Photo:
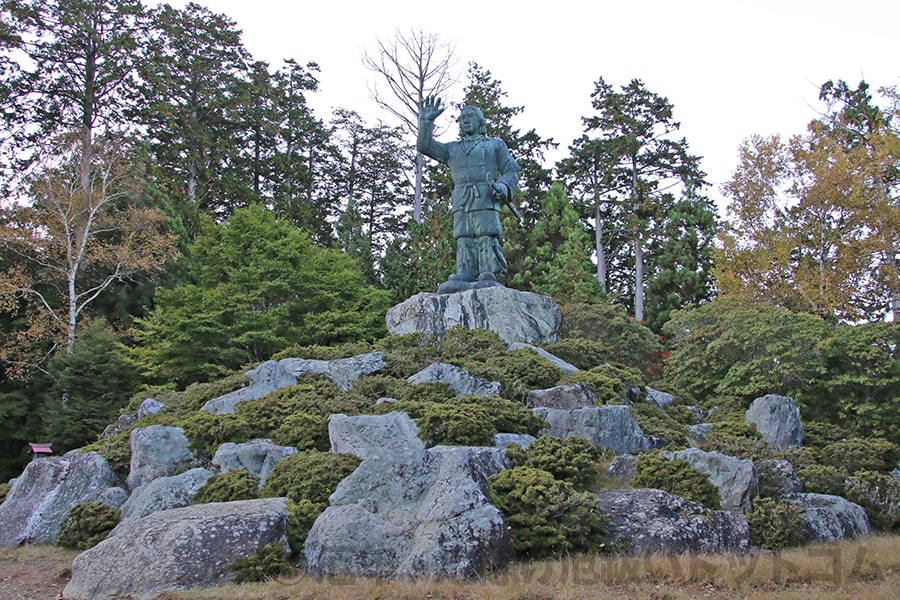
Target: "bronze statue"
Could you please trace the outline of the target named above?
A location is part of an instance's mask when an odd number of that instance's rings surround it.
[[[438,142],[433,138],[434,120],[444,112],[440,98],[428,97],[422,103],[419,114],[418,151],[450,167],[454,186],[451,198],[451,209],[454,219],[453,234],[457,242],[457,272],[438,288],[437,292],[441,294],[499,285],[497,277],[506,275],[507,263],[503,255],[500,240],[502,233],[500,211],[505,203],[518,216],[517,211],[511,201],[517,188],[519,167],[503,141],[486,135],[486,120],[481,110],[470,106],[463,107],[458,118],[460,140],[447,143]]]

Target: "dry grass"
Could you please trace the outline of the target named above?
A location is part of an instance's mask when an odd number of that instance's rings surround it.
[[[166,600],[357,600],[584,600],[601,598],[615,600],[751,599],[756,600],[843,600],[847,598],[867,600],[900,598],[900,536],[881,536],[837,543],[809,546],[775,555],[771,553],[739,556],[728,555],[623,557],[574,556],[563,560],[515,566],[475,582],[388,581],[362,578],[333,578],[319,579],[303,576],[254,585],[232,586],[165,595]]]

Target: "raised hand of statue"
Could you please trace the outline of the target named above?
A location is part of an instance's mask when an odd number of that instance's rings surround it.
[[[441,99],[434,96],[429,96],[424,98],[420,107],[420,112],[419,116],[422,121],[434,121],[439,115],[443,113],[445,109],[441,105]]]

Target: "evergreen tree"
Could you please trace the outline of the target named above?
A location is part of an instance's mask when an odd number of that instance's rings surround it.
[[[654,256],[648,253],[655,235],[676,198],[671,189],[702,188],[704,173],[700,170],[699,158],[689,154],[686,139],[674,140],[669,137],[681,127],[673,118],[673,105],[665,98],[649,91],[640,80],[633,80],[618,93],[600,77],[591,96],[596,114],[583,118],[586,134],[570,146],[572,157],[560,163],[558,169],[572,190],[581,189],[581,199],[594,215],[598,259],[602,257],[606,264],[606,291],[619,297],[633,308],[636,320],[644,320],[645,273],[652,272]],[[588,185],[575,182],[586,178]],[[592,140],[590,133],[599,136]]]
[[[552,296],[561,302],[588,302],[596,300],[600,293],[599,286],[592,273],[590,258],[591,240],[560,184],[554,184],[541,200],[540,211],[532,226],[528,228],[525,236],[526,244],[524,248],[512,248],[508,241],[504,247],[504,252],[511,256],[523,255],[521,259],[510,263],[509,285],[518,289]]]
[[[94,441],[106,426],[114,422],[137,388],[138,378],[137,368],[128,360],[126,347],[99,321],[86,328],[76,341],[72,353],[57,354],[50,362],[47,371],[52,384],[42,388],[44,433],[43,439],[53,443],[54,452],[60,454]]]
[[[154,382],[175,382],[180,385],[217,377],[246,365],[269,359],[275,353],[293,344],[331,344],[375,338],[384,333],[384,314],[390,301],[389,294],[370,287],[352,260],[337,250],[317,247],[288,221],[279,219],[263,207],[255,205],[236,211],[226,223],[216,224],[206,217],[202,233],[191,247],[193,283],[157,292],[155,308],[147,319],[140,320],[134,334],[140,346],[134,351],[141,370]]]
[[[14,160],[19,168],[38,156],[29,149],[64,132],[79,132],[83,185],[87,187],[95,134],[107,131],[120,131],[127,126],[123,115],[128,102],[124,98],[125,86],[135,66],[136,49],[145,27],[144,8],[139,0],[14,0],[1,3],[11,33],[6,39],[7,47],[27,56],[27,62],[4,56],[5,72],[12,77],[4,81],[14,109],[5,111],[13,135],[7,140],[14,144]]]
[[[247,97],[243,92],[248,78],[249,55],[242,45],[240,33],[231,19],[190,2],[182,11],[165,4],[152,13],[153,34],[145,46],[138,71],[140,82],[136,91],[138,104],[130,114],[144,129],[155,160],[157,179],[182,208],[184,218],[192,237],[198,232],[200,212],[223,218],[252,200],[251,181],[229,177],[229,170],[236,166],[242,130],[238,112]]]
[[[660,219],[659,228],[651,238],[648,250],[652,260],[647,279],[646,318],[648,326],[659,333],[672,311],[705,302],[713,298],[714,243],[717,226],[714,205],[708,198],[697,194],[692,188],[687,188],[681,199],[673,203]]]
[[[374,283],[380,279],[381,261],[389,241],[401,231],[401,223],[406,220],[404,208],[409,206],[410,186],[404,175],[408,162],[400,130],[383,125],[367,126],[355,112],[340,109],[335,112],[332,138],[340,155],[330,171],[334,205],[343,204],[344,208],[337,225],[338,240],[343,249],[358,260],[362,269]]]

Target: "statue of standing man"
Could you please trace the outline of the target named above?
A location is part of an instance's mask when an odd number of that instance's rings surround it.
[[[451,198],[451,210],[453,214],[453,234],[457,242],[457,272],[438,288],[437,293],[443,294],[500,285],[496,278],[507,274],[507,263],[503,255],[500,240],[502,233],[500,212],[504,203],[518,215],[511,201],[517,188],[519,167],[503,141],[486,135],[486,120],[481,110],[470,106],[463,107],[458,118],[460,140],[447,143],[438,142],[433,138],[434,120],[445,111],[439,98],[427,97],[420,107],[417,146],[419,152],[450,167],[454,186]]]

